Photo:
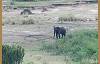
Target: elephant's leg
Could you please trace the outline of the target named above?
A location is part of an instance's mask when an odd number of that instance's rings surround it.
[[[63,33],[62,35],[62,39],[64,37]]]
[[[60,34],[58,34],[59,40],[60,38]]]
[[[54,34],[53,37],[55,37],[56,33],[54,30]]]
[[[58,40],[58,34],[56,32],[56,37]]]
[[[66,35],[66,31],[63,35],[64,38]]]
[[[64,33],[62,33],[62,37],[63,39],[66,35],[66,32]]]

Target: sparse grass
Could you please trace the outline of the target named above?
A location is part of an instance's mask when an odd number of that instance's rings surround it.
[[[70,22],[68,21],[73,22],[80,21],[84,21],[87,19],[81,18],[77,18],[73,16],[69,16],[69,14],[67,14],[64,16],[60,16],[60,14],[57,14],[55,17],[55,14],[49,14],[45,16],[41,14],[42,15],[35,14],[33,15],[28,15],[27,17],[23,15],[19,16],[20,15],[10,16],[8,18],[8,15],[4,15],[3,18],[3,24],[9,24],[14,25],[19,24],[17,25],[22,25],[27,24],[25,25],[30,24],[43,23],[50,22],[48,23],[59,22]],[[57,17],[57,15],[58,15],[58,16]]]
[[[72,59],[72,61],[79,62],[81,63],[79,64],[93,64],[91,63],[97,64],[98,62],[97,63],[98,57],[98,35],[97,31],[93,30],[79,30],[81,31],[76,31],[67,35],[65,39],[59,39],[53,44],[52,45],[48,44],[44,44],[42,49],[48,52],[52,52],[52,54],[55,54],[56,52],[56,55],[61,55],[70,56]]]
[[[38,23],[46,23],[44,22],[52,23],[60,21],[58,22],[62,21],[60,22],[66,21],[67,23],[67,20],[75,22],[72,20],[79,20],[80,22],[81,18],[83,20],[87,20],[85,19],[90,18],[92,19],[96,16],[92,17],[94,16],[91,14],[92,13],[85,10],[97,10],[96,6],[97,8],[97,5],[95,4],[88,4],[90,5],[86,5],[88,6],[84,8],[84,7],[83,5],[84,10],[81,11],[79,8],[72,7],[70,8],[74,8],[73,10],[69,9],[69,6],[67,10],[67,7],[64,8],[60,7],[62,8],[59,7],[48,11],[47,11],[46,15],[45,13],[36,13],[31,15],[27,15],[28,17],[23,16],[25,15],[20,15],[21,10],[15,10],[17,11],[13,10],[13,13],[10,12],[12,11],[6,12],[4,12],[3,19],[3,24],[14,24],[11,22],[15,22],[13,23],[21,25],[24,24],[30,24],[32,22],[33,24]],[[26,4],[25,2],[24,4],[20,4],[22,5]],[[76,11],[79,11],[77,14]],[[14,12],[16,14],[13,15]],[[83,13],[86,12],[85,14]],[[31,22],[30,21],[31,19]]]
[[[24,19],[24,16],[18,16],[10,17],[12,16],[9,17],[5,16],[5,18],[3,20],[3,24],[9,24],[14,25],[18,24],[21,25],[28,24],[32,24],[37,23],[35,21],[37,20],[34,20],[35,18],[26,17],[28,18],[25,17]]]
[[[9,16],[4,16],[3,20],[3,24],[17,24],[21,25],[28,24],[33,24],[40,23],[51,22],[55,20],[54,18],[53,20],[53,17],[41,15],[35,15],[37,14],[33,15],[30,15],[26,17],[22,15],[23,16],[18,16],[16,15],[12,17],[12,16],[7,17]]]

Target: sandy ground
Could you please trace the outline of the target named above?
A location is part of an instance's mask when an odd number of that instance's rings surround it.
[[[72,13],[79,17],[81,16],[82,17],[92,17],[90,18],[97,16],[98,12],[98,5],[96,4],[84,4],[86,5],[81,5],[77,6],[73,7],[75,6],[66,6],[53,8],[48,8],[48,11],[44,12],[40,12],[42,11],[42,9],[36,10],[31,10],[33,13],[38,14],[42,14],[43,13],[48,14],[52,13],[50,14],[54,13],[59,12],[59,13],[67,11],[65,12],[69,13]],[[22,9],[23,10],[17,9],[19,10],[11,10],[8,12],[9,11],[5,11],[4,10],[3,15],[15,16],[13,15],[20,15],[20,12],[24,10]],[[65,13],[65,14],[66,14],[67,13]]]

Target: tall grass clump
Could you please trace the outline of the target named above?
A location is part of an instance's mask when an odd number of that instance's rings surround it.
[[[2,48],[2,64],[18,64],[22,63],[24,55],[24,49],[20,46],[14,46],[16,45],[11,46],[7,45],[3,45]]]
[[[55,53],[59,55],[63,55],[68,56],[73,60],[71,61],[77,62],[81,62],[78,64],[93,64],[91,63],[95,64],[99,63],[97,62],[98,58],[98,34],[96,30],[78,30],[80,31],[75,31],[71,33],[67,34],[66,38],[62,39],[57,39],[56,42],[55,42],[52,44],[44,44],[43,49],[44,50],[48,52],[53,52],[54,55]]]
[[[72,16],[68,16],[70,17],[59,17],[59,21],[64,22],[69,21],[73,22],[76,21],[74,22],[79,21],[83,21],[84,22],[88,20],[85,18],[79,18]]]

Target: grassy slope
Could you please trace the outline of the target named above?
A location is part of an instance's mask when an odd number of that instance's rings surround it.
[[[72,58],[72,61],[79,62],[81,62],[81,64],[91,64],[92,60],[91,62],[92,59],[94,64],[95,63],[96,64],[97,63],[97,59],[98,55],[97,57],[98,53],[98,35],[97,31],[93,30],[83,30],[79,31],[76,31],[67,35],[65,39],[61,39],[57,40],[54,44],[51,44],[47,45],[49,44],[44,44],[43,46],[43,50],[46,50],[48,52],[52,52],[53,54],[57,54],[57,55],[61,54],[62,55],[66,55]]]

